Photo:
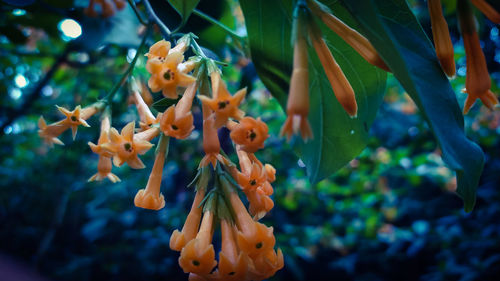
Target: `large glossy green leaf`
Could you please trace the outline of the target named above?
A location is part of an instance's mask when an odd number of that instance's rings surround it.
[[[299,153],[307,168],[308,176],[311,182],[315,183],[332,174],[359,154],[366,145],[368,130],[375,117],[377,110],[381,103],[385,87],[386,73],[369,64],[341,39],[322,24],[320,25],[334,56],[346,75],[355,91],[358,104],[358,117],[354,119],[349,118],[335,97],[312,46],[309,51],[310,61],[310,91],[311,99],[309,119],[311,123],[314,135],[314,139],[305,144],[296,138],[296,143]],[[292,70],[293,52],[291,44],[292,6],[292,0],[240,0],[246,23],[252,58],[260,78],[273,95],[285,109],[290,77]],[[337,16],[355,28],[355,22],[347,11],[338,3],[328,4]]]
[[[200,0],[170,0],[168,1],[171,5],[179,14],[182,18],[182,21],[181,26],[183,26],[186,22],[191,14],[198,4]]]
[[[453,90],[448,80],[440,68],[432,45],[404,0],[345,0],[344,3],[358,21],[367,36],[397,78],[418,106],[434,133],[443,153],[443,159],[450,167],[456,171],[458,184],[457,192],[463,198],[466,211],[471,211],[475,202],[476,190],[484,162],[484,157],[482,151],[477,145],[466,138],[463,127],[463,117]]]

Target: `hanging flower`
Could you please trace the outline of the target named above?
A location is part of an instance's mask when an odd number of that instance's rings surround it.
[[[140,169],[145,168],[143,162],[139,159],[138,155],[143,155],[153,146],[150,142],[140,139],[134,139],[134,133],[135,123],[133,120],[123,128],[120,135],[115,128],[110,128],[109,135],[110,142],[101,145],[102,148],[113,155],[113,164],[119,167],[126,162],[132,169]]]
[[[175,251],[181,251],[185,245],[196,237],[200,223],[202,215],[202,209],[203,209],[200,205],[205,196],[205,188],[200,188],[196,193],[191,209],[187,217],[183,227],[181,231],[175,230],[172,234],[170,240],[170,248]]]
[[[161,117],[160,113],[158,117],[155,117],[142,97],[139,91],[137,84],[133,81],[132,92],[133,96],[133,100],[136,106],[139,117],[140,122],[139,123],[141,130],[144,131],[148,129],[154,124],[159,123]]]
[[[157,210],[162,209],[165,205],[165,201],[163,196],[160,191],[164,164],[167,152],[168,152],[169,138],[163,134],[160,138],[158,148],[156,152],[155,160],[151,174],[150,174],[146,188],[138,191],[135,197],[134,202],[135,206],[147,209]]]
[[[101,121],[101,130],[97,145],[91,142],[87,142],[93,152],[99,155],[98,166],[98,172],[91,177],[88,181],[100,181],[107,178],[114,183],[120,181],[119,177],[111,172],[112,166],[111,155],[102,149],[101,145],[105,143],[109,142],[108,134],[110,127],[110,120],[108,116],[105,116]]]
[[[437,57],[440,62],[442,68],[448,77],[454,77],[456,70],[454,56],[454,51],[447,23],[443,15],[441,4],[441,0],[427,0],[430,17],[432,29],[433,38]]]
[[[477,99],[480,99],[488,108],[492,109],[498,104],[498,100],[495,94],[490,90],[491,84],[491,80],[488,71],[485,57],[480,45],[479,37],[476,30],[475,20],[471,10],[467,3],[462,1],[458,1],[457,5],[457,10],[459,14],[460,29],[462,33],[466,56],[466,82],[464,92],[468,93],[463,111],[466,115]]]
[[[193,239],[186,244],[182,250],[179,259],[179,264],[185,273],[193,273],[201,275],[208,275],[217,264],[215,257],[214,247],[211,242],[212,241],[213,225],[214,216],[213,212],[209,210],[204,213],[201,225],[195,239]]]
[[[237,230],[231,222],[223,219],[220,224],[221,224],[222,244],[220,253],[219,254],[219,262],[218,269],[215,275],[217,276],[218,280],[231,281],[247,280],[248,269],[251,262],[246,253],[239,250],[236,241],[235,234]]]
[[[254,153],[258,150],[264,147],[264,141],[269,137],[268,130],[268,126],[259,118],[255,119],[251,117],[243,117],[238,124],[237,122],[230,121],[226,124],[231,131],[230,136],[234,143],[240,145],[242,150],[250,153]]]
[[[350,117],[357,117],[357,103],[355,97],[354,91],[348,80],[340,67],[335,60],[331,52],[323,38],[320,30],[313,21],[309,21],[309,33],[315,50],[322,65],[326,75],[330,83],[332,89],[337,99],[346,112],[348,113]]]
[[[272,248],[262,255],[254,259],[252,264],[253,266],[250,270],[250,276],[251,280],[261,280],[269,278],[275,274],[276,272],[284,267],[284,258],[281,249],[278,249],[276,253]]]
[[[357,52],[369,63],[386,71],[390,72],[391,71],[379,55],[371,43],[362,35],[332,14],[326,6],[315,0],[308,0],[308,5],[314,14],[320,18],[331,30],[339,36]]]
[[[302,139],[305,141],[312,138],[313,134],[307,117],[309,113],[309,78],[308,63],[307,44],[305,34],[305,24],[302,13],[299,13],[299,16],[294,19],[294,32],[295,36],[294,49],[294,58],[293,67],[287,103],[287,118],[281,129],[280,134],[282,136],[286,136],[289,141],[291,136],[300,132]]]
[[[493,8],[487,1],[483,0],[471,0],[471,3],[477,8],[490,20],[494,23],[496,24],[500,24],[500,13]]]
[[[41,115],[38,121],[38,128],[39,126],[38,134],[44,141],[46,143],[52,147],[53,147],[54,144],[63,145],[65,144],[57,137],[70,127],[68,126],[70,125],[58,122],[48,125],[46,123],[45,119]]]
[[[240,199],[237,193],[233,190],[231,188],[229,183],[225,177],[221,177],[221,184],[225,190],[225,194],[229,197],[229,201],[233,210],[235,217],[235,221],[238,228],[237,239],[237,243],[240,250],[246,253],[249,257],[254,258],[264,253],[268,250],[273,248],[275,244],[275,238],[273,234],[273,228],[257,222],[253,220]]]
[[[214,169],[216,168],[217,161],[225,162],[224,157],[220,153],[220,144],[217,132],[215,125],[215,116],[216,115],[212,114],[203,121],[203,147],[205,152],[205,156],[203,158],[200,162],[199,167],[200,168],[204,167],[211,163]],[[208,109],[207,108],[203,108],[204,112]]]
[[[211,75],[213,97],[211,98],[202,95],[198,96],[202,103],[207,106],[215,112],[215,123],[216,128],[219,128],[226,124],[229,118],[233,118],[239,120],[244,117],[244,112],[238,108],[240,104],[244,98],[246,94],[246,88],[242,89],[235,93],[235,95],[231,96],[227,89],[225,84],[220,77],[220,73],[214,70]]]
[[[177,104],[171,106],[166,110],[161,119],[160,127],[164,134],[165,134],[178,139],[184,139],[188,137],[191,133],[194,128],[193,123],[193,116],[191,112],[192,103],[196,93],[197,87],[195,82],[186,89],[184,94]]]

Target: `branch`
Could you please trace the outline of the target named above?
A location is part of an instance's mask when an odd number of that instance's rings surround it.
[[[171,36],[171,32],[170,30],[161,20],[156,14],[150,4],[148,0],[143,0],[143,3],[149,16],[150,21],[154,21],[159,27],[163,36],[166,40],[169,40]]]
[[[23,103],[23,104],[16,109],[13,109],[7,112],[6,120],[0,127],[0,137],[5,134],[4,129],[8,126],[19,117],[23,115],[33,104],[40,97],[42,90],[47,84],[51,79],[60,66],[67,61],[67,58],[71,48],[67,46],[48,71],[43,78],[37,85],[33,91],[29,96]]]

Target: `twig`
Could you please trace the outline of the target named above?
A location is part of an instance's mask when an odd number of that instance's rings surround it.
[[[60,66],[67,61],[68,54],[70,53],[71,49],[68,45],[62,53],[56,60],[49,70],[45,75],[22,105],[15,109],[8,111],[6,115],[7,115],[6,120],[0,127],[0,136],[3,136],[5,134],[4,129],[12,123],[16,119],[24,114],[41,95],[42,90],[51,79]]]
[[[151,25],[148,25],[147,30],[139,46],[133,59],[129,65],[127,69],[123,74],[120,80],[116,83],[115,84],[109,93],[105,96],[104,100],[109,104],[110,104],[112,99],[116,93],[124,83],[134,68],[137,61],[141,53],[141,49],[143,48],[152,28],[151,29]]]
[[[150,20],[154,21],[159,27],[163,36],[166,40],[169,40],[171,36],[171,32],[169,28],[161,21],[154,11],[150,4],[148,0],[143,0],[143,3],[149,16]]]
[[[143,19],[134,1],[135,0],[128,0],[129,3],[137,17],[141,24],[146,25],[148,24],[143,20]]]

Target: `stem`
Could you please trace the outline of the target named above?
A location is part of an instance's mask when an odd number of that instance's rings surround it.
[[[146,25],[148,24],[145,22],[140,14],[139,10],[138,10],[136,5],[135,4],[134,0],[127,0],[132,8],[138,19],[141,24]]]
[[[29,97],[25,101],[23,104],[16,109],[13,109],[7,112],[6,120],[0,127],[0,136],[3,136],[5,134],[4,129],[12,123],[16,119],[28,111],[33,104],[41,95],[42,89],[46,86],[60,66],[67,61],[67,57],[71,50],[71,46],[67,46],[48,71],[43,78],[37,85]]]
[[[156,14],[150,4],[148,0],[143,0],[143,3],[148,13],[150,20],[154,21],[160,28],[161,32],[163,36],[166,40],[169,40],[171,36],[171,32],[170,30],[161,20]]]
[[[126,80],[132,71],[140,55],[141,51],[145,44],[146,40],[150,33],[151,29],[151,25],[148,25],[146,32],[140,44],[132,61],[125,72],[122,76],[120,80],[116,83],[108,94],[104,99],[109,105],[114,96]]]
[[[239,40],[245,40],[245,38],[239,35],[229,28],[217,20],[202,12],[194,8],[193,13],[194,14],[217,26],[224,30],[225,31],[231,36]]]

